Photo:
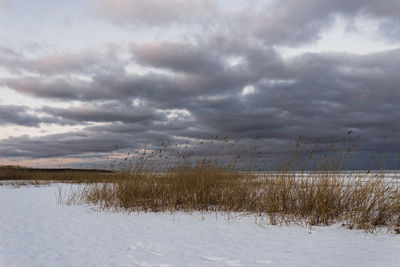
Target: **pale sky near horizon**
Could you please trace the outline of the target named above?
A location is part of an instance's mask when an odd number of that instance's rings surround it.
[[[326,140],[341,136],[350,130],[363,137],[363,144],[359,149],[360,157],[366,158],[382,147],[393,157],[399,152],[400,116],[400,1],[344,0],[273,0],[267,1],[189,0],[37,0],[0,0],[0,164],[17,164],[33,166],[87,166],[100,162],[118,146],[121,150],[142,148],[145,144],[156,147],[163,141],[169,140],[174,143],[195,142],[209,139],[211,135],[227,136],[231,139],[252,143],[258,135],[262,141],[261,150],[266,153],[281,153],[288,150],[287,144],[301,134],[320,138]],[[381,144],[382,136],[388,136],[385,143]]]

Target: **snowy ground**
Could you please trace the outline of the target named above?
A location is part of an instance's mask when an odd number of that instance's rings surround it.
[[[254,223],[254,218],[241,218],[234,221],[212,215],[206,215],[203,221],[201,214],[190,215],[181,213],[176,215],[162,214],[126,214],[95,211],[83,206],[61,206],[57,204],[57,185],[50,186],[14,188],[0,185],[0,266],[10,267],[15,266],[143,266],[323,266],[400,266],[400,236],[383,231],[373,235],[358,231],[341,228],[337,226],[312,228],[311,235],[309,229],[297,226],[261,226]]]

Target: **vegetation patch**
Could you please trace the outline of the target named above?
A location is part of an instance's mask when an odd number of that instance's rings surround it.
[[[384,227],[395,232],[400,232],[400,188],[398,176],[388,177],[385,169],[386,163],[383,161],[381,170],[343,171],[341,167],[351,149],[355,147],[350,138],[346,137],[343,152],[338,152],[337,147],[329,146],[331,151],[323,151],[317,162],[308,162],[318,153],[314,150],[308,151],[305,157],[298,157],[300,144],[304,137],[299,137],[295,160],[290,160],[278,171],[260,171],[253,162],[260,157],[246,158],[234,153],[230,160],[203,157],[191,158],[188,150],[170,149],[166,146],[162,149],[150,151],[145,148],[133,155],[129,154],[120,164],[123,168],[114,171],[50,170],[35,171],[21,168],[8,168],[0,169],[1,177],[10,179],[22,178],[36,180],[78,182],[82,184],[67,192],[59,192],[59,202],[70,205],[75,204],[95,205],[101,209],[126,212],[174,212],[178,211],[191,212],[242,213],[258,217],[272,224],[329,225],[342,222],[343,226],[371,231]],[[229,143],[224,137],[222,144],[217,150],[225,150]]]

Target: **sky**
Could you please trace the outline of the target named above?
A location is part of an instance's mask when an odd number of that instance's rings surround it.
[[[382,149],[391,159],[396,157],[400,148],[400,2],[396,0],[271,0],[267,1],[187,0],[0,0],[0,165],[14,164],[38,167],[71,166],[98,167],[111,155],[123,157],[125,152],[148,147],[153,150],[165,142],[181,145],[210,141],[223,136],[234,142],[256,146],[263,154],[282,155],[289,152],[300,135],[308,136],[324,144],[341,142],[347,131],[361,137],[356,156],[362,163]],[[213,153],[212,149],[204,149],[203,153]]]

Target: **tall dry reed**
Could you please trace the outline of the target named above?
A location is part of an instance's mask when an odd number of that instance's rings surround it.
[[[124,170],[114,174],[113,182],[88,184],[69,193],[65,198],[69,204],[86,204],[95,205],[103,209],[128,212],[174,212],[178,211],[191,212],[195,211],[206,212],[233,213],[238,212],[265,218],[270,224],[299,223],[310,225],[326,225],[341,223],[350,228],[357,228],[371,231],[384,227],[394,231],[400,231],[400,186],[397,178],[387,178],[384,169],[379,171],[363,171],[343,172],[341,168],[346,155],[355,147],[348,135],[343,142],[345,149],[341,154],[334,145],[328,156],[323,156],[313,165],[314,169],[307,169],[308,162],[317,152],[312,150],[304,157],[291,160],[278,171],[258,172],[256,167],[248,168],[252,163],[248,161],[239,162],[240,156],[234,155],[230,161],[221,161],[213,159],[201,158],[196,161],[190,161],[188,155],[179,151],[169,152],[165,156],[166,150],[154,151],[147,155],[148,151],[143,150],[134,163]],[[299,150],[300,142],[307,138],[301,135],[296,146]],[[175,164],[171,164],[167,157],[172,157]],[[174,152],[179,156],[173,159]]]

